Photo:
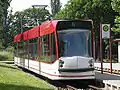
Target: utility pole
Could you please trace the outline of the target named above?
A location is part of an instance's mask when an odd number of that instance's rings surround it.
[[[37,8],[41,8],[45,9],[48,5],[32,5],[33,9]],[[38,17],[35,17],[35,12],[34,14],[34,19],[36,23],[36,25],[40,26],[39,25],[39,21]]]
[[[21,30],[21,34],[23,31],[23,27],[22,18],[23,20],[21,13],[20,16],[20,22]]]

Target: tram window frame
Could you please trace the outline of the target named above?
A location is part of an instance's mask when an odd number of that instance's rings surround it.
[[[22,41],[20,42],[18,42],[17,50],[18,48],[17,52],[17,56],[21,58],[24,58],[24,42]]]
[[[52,34],[46,34],[48,35],[41,36],[41,44],[42,42],[40,51],[41,52],[40,59],[41,62],[44,62],[51,63],[56,60],[56,43],[54,33],[50,33]],[[46,44],[48,45],[45,45]]]
[[[24,58],[26,58],[27,60],[28,56],[28,48],[27,50],[28,45],[28,41],[24,41]]]
[[[89,35],[90,33],[88,43],[89,43],[88,46],[89,50],[88,48],[88,53],[91,58],[92,56],[92,49],[93,51],[92,42],[92,32],[90,30]]]
[[[34,39],[30,39],[29,42],[29,59],[34,60],[38,60],[39,56],[38,55],[38,38],[32,38]]]
[[[57,59],[56,48],[56,43],[58,42],[56,42],[54,33],[52,33],[51,36],[51,59],[52,61],[51,62],[55,61]]]

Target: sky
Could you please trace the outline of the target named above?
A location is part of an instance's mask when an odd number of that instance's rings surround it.
[[[12,7],[13,13],[17,11],[21,11],[28,8],[32,7],[32,5],[48,5],[47,9],[48,8],[49,11],[50,9],[50,1],[52,0],[12,0],[10,6],[11,9]],[[66,4],[68,0],[61,0],[59,1],[63,4],[61,5],[65,5]]]

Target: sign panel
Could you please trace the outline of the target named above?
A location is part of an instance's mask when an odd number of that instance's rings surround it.
[[[102,24],[102,38],[110,38],[110,24]]]

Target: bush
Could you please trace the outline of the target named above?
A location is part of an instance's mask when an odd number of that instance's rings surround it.
[[[14,47],[10,46],[9,45],[6,49],[7,52],[12,52],[13,54],[14,50]]]
[[[6,50],[1,50],[0,53],[0,61],[9,61],[13,60],[14,54],[13,50],[14,52],[13,48],[9,47],[11,48],[7,48]]]

